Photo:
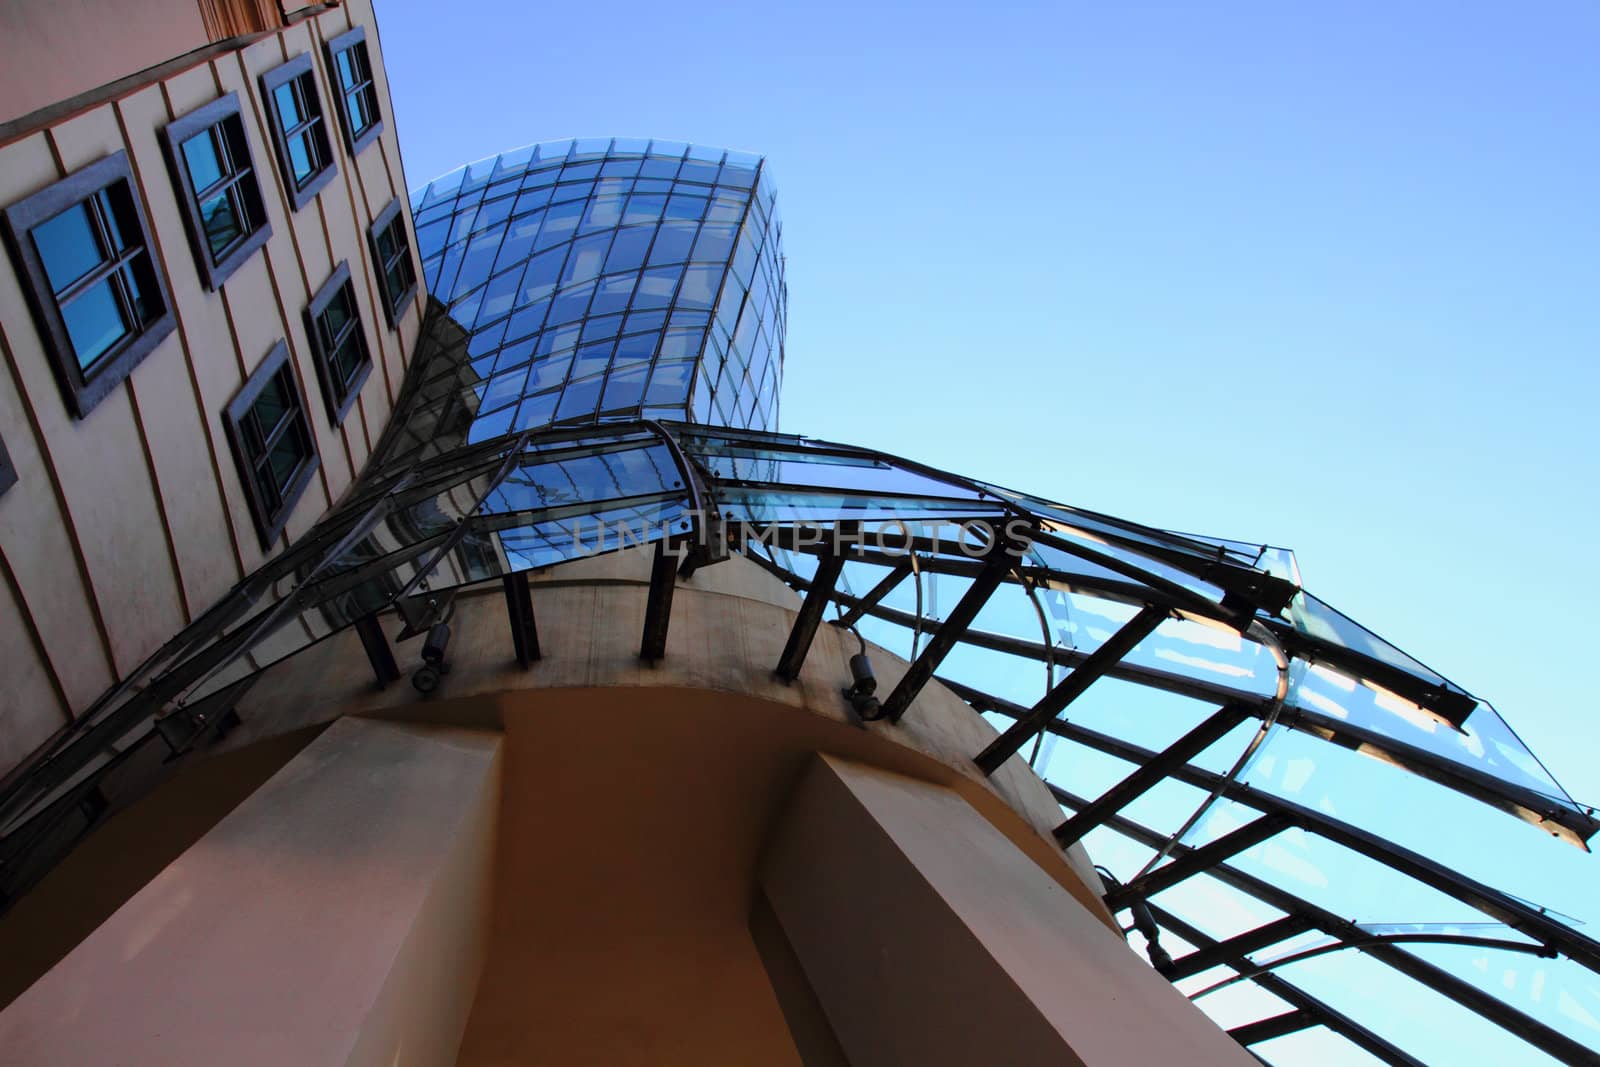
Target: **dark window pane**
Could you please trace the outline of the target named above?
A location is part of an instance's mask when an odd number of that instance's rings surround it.
[[[291,383],[285,381],[285,375],[279,372],[263,390],[250,409],[258,424],[263,439],[270,436],[279,423],[294,408],[294,397]]]
[[[100,216],[104,223],[112,249],[118,252],[141,245],[143,240],[136,216],[128,199],[126,186],[118,186],[113,189],[105,189],[96,194],[95,199],[100,207]]]
[[[411,282],[411,273],[409,269],[409,259],[399,262],[385,273],[385,282],[391,308],[410,286]]]
[[[57,293],[101,263],[104,259],[85,204],[79,204],[32,229],[32,238],[52,287]]]
[[[151,261],[146,253],[140,251],[122,271],[129,300],[141,327],[163,314],[164,308],[161,303]]]
[[[305,451],[297,434],[291,430],[283,434],[268,456],[268,466],[273,483],[280,497],[293,478],[305,456]]]
[[[115,294],[113,278],[108,278],[93,285],[79,294],[62,309],[69,336],[80,366],[86,369],[125,335],[128,331]]]
[[[354,316],[350,287],[347,285],[340,288],[321,314],[320,319],[324,331],[325,343],[331,344]]]
[[[335,371],[335,376],[341,387],[348,387],[361,367],[366,362],[361,339],[357,331],[353,331],[334,352],[331,363]]]
[[[243,231],[242,221],[238,215],[231,190],[225,192],[199,205],[207,242],[214,259],[219,257],[226,248],[236,241]]]

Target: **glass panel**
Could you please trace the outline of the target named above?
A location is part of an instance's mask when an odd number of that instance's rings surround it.
[[[567,380],[569,370],[573,357],[573,351],[569,349],[554,355],[535,361],[527,384],[529,393],[535,393],[558,387]]]
[[[717,287],[723,275],[720,268],[708,266],[693,266],[685,273],[683,289],[678,298],[678,306],[710,309],[715,300]]]
[[[367,362],[365,348],[358,331],[353,331],[333,354],[332,362],[336,379],[341,387],[341,398],[348,394],[347,390],[360,369]]]
[[[643,265],[646,253],[654,236],[654,229],[650,227],[631,227],[619,230],[616,234],[605,264],[605,271],[609,273],[637,269]]]
[[[304,118],[296,94],[297,79],[293,79],[278,86],[273,92],[273,96],[280,120],[282,129],[289,129],[299,124]]]
[[[230,172],[224,158],[217,127],[213,126],[183,142],[181,148],[192,189],[197,194],[209,188]]]
[[[209,249],[213,260],[217,259],[225,250],[243,235],[243,225],[234,202],[232,189],[200,204],[200,213]]]
[[[676,286],[681,268],[669,267],[646,271],[640,277],[633,304],[637,308],[663,307],[669,304]]]
[[[133,256],[121,272],[129,301],[141,328],[162,314],[165,309],[161,302],[149,256],[141,251]]]
[[[284,417],[294,409],[295,405],[292,388],[286,380],[286,371],[279,371],[265,387],[250,408],[250,413],[255,419],[263,438],[270,436],[273,430]]]
[[[313,134],[311,129],[287,138],[288,153],[294,182],[297,187],[301,185],[319,169],[318,156],[313,140]]]
[[[567,386],[556,415],[558,420],[594,415],[604,382],[603,378],[597,377],[581,382],[572,383]]]
[[[664,222],[659,228],[649,256],[649,265],[654,266],[683,262],[687,259],[698,229],[698,223]]]
[[[114,291],[113,278],[106,278],[83,291],[61,309],[69,337],[80,367],[86,370],[101,356],[119,341],[128,331]]]
[[[348,48],[336,54],[336,61],[341,87],[347,90],[352,88],[358,83],[359,79],[354,57],[354,48]]]
[[[79,204],[32,229],[31,236],[52,286],[57,294],[105,260],[86,205]]]
[[[323,345],[331,345],[354,316],[353,296],[350,284],[346,283],[335,292],[319,317],[323,333]]]
[[[609,377],[600,410],[608,411],[636,406],[640,403],[649,371],[649,366],[641,366],[625,371],[614,371]]]

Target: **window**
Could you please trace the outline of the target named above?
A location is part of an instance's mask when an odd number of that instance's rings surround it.
[[[249,500],[262,547],[269,552],[281,533],[292,509],[317,468],[319,462],[290,362],[287,344],[280,340],[228,407],[225,417],[225,427]]]
[[[391,328],[396,327],[416,294],[416,277],[401,199],[397,197],[381,212],[368,231],[368,235],[388,322]]]
[[[332,275],[313,298],[306,312],[306,324],[331,424],[338,425],[352,406],[371,369],[371,362],[347,262],[341,262]]]
[[[317,92],[311,54],[303,53],[287,63],[262,75],[260,81],[263,99],[267,102],[269,126],[279,164],[293,208],[297,211],[310,201],[336,174],[328,131]]]
[[[81,419],[104,398],[175,328],[167,282],[148,246],[148,228],[126,153],[120,151],[77,172],[4,210],[5,234],[68,408]]]
[[[201,277],[208,289],[216,289],[269,238],[271,234],[242,122],[238,94],[229,94],[169,124],[160,132]]]
[[[328,62],[339,98],[339,109],[347,150],[351,156],[357,155],[382,132],[382,123],[378,108],[377,92],[368,55],[364,28],[355,28],[326,43]]]

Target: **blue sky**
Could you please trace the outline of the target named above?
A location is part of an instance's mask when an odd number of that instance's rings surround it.
[[[769,158],[784,220],[791,305],[782,429],[882,448],[1031,492],[1160,526],[1285,545],[1296,549],[1309,588],[1498,707],[1578,800],[1600,801],[1600,735],[1586,669],[1593,660],[1586,579],[1600,470],[1591,405],[1600,383],[1600,77],[1593,62],[1600,8],[1577,0],[1526,7],[1484,3],[916,5],[440,5],[378,0],[382,36],[409,183],[520,143],[576,135],[651,135],[760,151]]]

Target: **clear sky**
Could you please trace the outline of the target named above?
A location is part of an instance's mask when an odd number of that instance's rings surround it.
[[[759,151],[769,157],[784,221],[791,305],[782,429],[883,448],[977,477],[1154,525],[1294,547],[1309,588],[1497,707],[1580,801],[1600,802],[1600,729],[1589,675],[1596,661],[1588,575],[1600,477],[1593,402],[1600,384],[1600,6],[1586,0],[1520,5],[1490,2],[969,5],[439,3],[377,0],[409,183],[521,143],[575,135],[648,135]]]

